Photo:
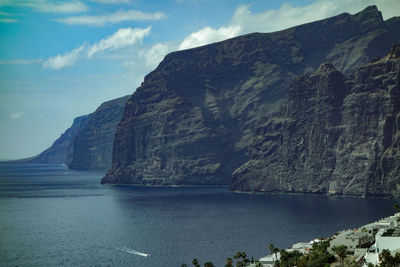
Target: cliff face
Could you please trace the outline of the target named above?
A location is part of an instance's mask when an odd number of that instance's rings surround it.
[[[77,117],[74,121],[73,125],[68,129],[54,142],[52,146],[35,157],[13,161],[13,162],[36,163],[40,163],[44,164],[51,163],[58,163],[67,165],[70,169],[89,170],[106,170],[111,167],[112,148],[116,129],[121,117],[125,103],[131,96],[126,96],[103,103],[95,112],[88,115]]]
[[[126,96],[103,103],[94,113],[91,113],[85,126],[81,128],[73,142],[73,155],[69,168],[73,169],[88,170],[106,170],[111,167],[112,151],[113,142],[116,129],[119,122],[126,102],[130,96]]]
[[[88,115],[86,115],[75,118],[73,123],[71,127],[66,130],[50,147],[38,155],[30,158],[13,161],[13,162],[28,163],[38,163],[42,164],[49,163],[55,163],[64,164],[68,165],[72,160],[73,156],[73,143],[75,138],[81,130],[81,129],[85,127],[88,121]]]
[[[296,76],[315,71],[322,62],[329,61],[338,69],[346,73],[378,56],[384,51],[388,51],[392,42],[398,38],[389,30],[399,23],[395,20],[390,20],[390,27],[383,21],[380,12],[374,7],[370,7],[355,15],[343,14],[331,18],[268,34],[256,33],[189,50],[172,53],[163,60],[155,71],[146,76],[144,83],[136,91],[127,103],[115,136],[112,167],[101,183],[134,184],[230,184],[233,171],[251,158],[253,154],[253,131],[270,114],[277,111],[287,95],[290,81]],[[332,110],[341,103],[332,103]]]
[[[400,49],[398,45],[389,56],[376,62],[365,65],[348,77],[335,70],[331,64],[323,64],[315,74],[299,77],[292,82],[286,107],[254,130],[252,147],[252,158],[234,172],[231,190],[248,191],[322,193],[359,196],[388,195],[400,196]]]

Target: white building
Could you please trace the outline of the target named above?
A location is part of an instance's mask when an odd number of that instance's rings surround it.
[[[292,246],[292,248],[285,250],[288,252],[298,251],[303,254],[309,253],[312,247],[312,246],[311,242],[300,242],[302,243],[297,243]]]
[[[266,267],[273,267],[275,263],[275,261],[280,259],[280,254],[278,251],[278,253],[266,256],[258,260],[264,265],[261,266]],[[254,263],[252,264],[250,264],[249,267],[254,267],[257,265]]]
[[[379,263],[379,255],[384,249],[389,250],[392,255],[395,255],[396,252],[400,251],[400,226],[395,228],[383,229],[379,230],[375,237],[375,244],[367,252],[364,257],[366,262],[365,267],[369,262],[375,265]]]
[[[363,232],[364,231],[358,231],[349,230],[341,232],[339,234],[334,236],[334,239],[330,241],[330,245],[328,249],[329,253],[333,253],[332,248],[335,246],[339,246],[343,245],[347,247],[347,251],[350,252],[354,253],[356,249],[369,247],[374,240],[374,238],[373,234],[372,234],[367,231]]]
[[[393,228],[399,226],[400,226],[400,213],[397,213],[392,216],[387,217],[379,220],[379,221],[365,225],[364,228],[369,229],[367,230],[374,229],[384,229]]]
[[[381,253],[383,249],[388,249],[386,250],[393,251],[399,249],[400,249],[400,227],[384,230],[381,230],[377,233],[376,238],[375,246],[378,253]]]
[[[264,257],[260,259],[259,258],[259,262],[263,263],[264,265],[262,266],[274,266],[275,261],[280,259],[280,252],[276,252],[278,253],[270,255]]]

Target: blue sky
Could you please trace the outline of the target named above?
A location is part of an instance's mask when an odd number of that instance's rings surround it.
[[[400,0],[322,0],[318,1],[306,0],[297,1],[257,0],[250,1],[238,0],[181,0],[159,1],[143,0],[67,0],[63,1],[39,0],[0,0],[0,159],[16,159],[35,155],[48,147],[71,125],[74,118],[94,111],[102,102],[132,93],[140,84],[146,74],[153,70],[167,53],[210,43],[252,32],[270,32],[335,15],[344,12],[355,13],[372,4],[376,4],[382,12],[385,19],[400,15]]]

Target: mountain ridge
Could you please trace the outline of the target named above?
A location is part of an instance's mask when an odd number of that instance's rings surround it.
[[[397,161],[397,141],[392,141],[390,148],[379,143],[389,144],[387,133],[383,134],[378,126],[365,123],[376,136],[369,136],[379,141],[374,145],[365,141],[360,143],[363,147],[362,152],[348,152],[370,161],[355,160],[331,145],[340,142],[345,146],[352,143],[342,136],[355,137],[350,134],[343,134],[347,124],[340,125],[352,116],[342,114],[346,109],[348,113],[367,111],[356,105],[362,97],[353,92],[353,98],[344,95],[358,83],[360,88],[365,87],[363,94],[368,94],[362,78],[367,79],[359,67],[374,77],[374,72],[368,69],[371,61],[380,62],[382,54],[390,49],[392,42],[400,40],[400,17],[394,17],[385,21],[376,6],[371,6],[354,15],[343,13],[330,18],[312,22],[271,33],[252,33],[205,46],[169,53],[155,70],[145,76],[143,83],[133,94],[103,103],[96,111],[73,125],[62,137],[70,137],[64,146],[53,146],[39,155],[23,162],[49,163],[58,155],[58,163],[66,163],[71,169],[88,170],[109,170],[101,182],[107,184],[176,185],[229,185],[232,191],[259,192],[315,193],[339,195],[372,196],[397,194],[396,184],[399,171],[393,167]],[[320,145],[310,154],[301,147],[301,140],[313,133]],[[293,178],[284,178],[282,166],[290,167]],[[390,112],[374,109],[376,113],[388,116]],[[396,132],[388,121],[384,128]],[[340,158],[346,158],[354,165],[346,165]],[[336,167],[341,164],[348,168],[348,172]],[[384,81],[391,84],[395,78],[391,76]],[[369,166],[369,172],[363,172],[361,166]],[[313,132],[303,125],[311,123]],[[308,116],[311,111],[317,114],[315,118]],[[391,106],[379,97],[374,99]],[[373,100],[367,103],[375,107]],[[55,144],[61,144],[62,140],[56,140]],[[361,132],[356,126],[353,130]],[[309,171],[304,170],[305,163]]]
[[[111,155],[114,133],[121,116],[125,103],[129,96],[124,96],[103,103],[92,113],[75,118],[73,124],[47,149],[36,156],[24,159],[16,160],[9,162],[22,163],[45,164],[52,163],[64,164],[71,169],[88,170],[107,170],[111,165]]]
[[[45,150],[37,155],[32,157],[21,159],[9,161],[9,162],[14,163],[21,163],[44,164],[53,163],[69,165],[72,160],[73,156],[73,142],[75,138],[81,129],[85,127],[88,121],[89,114],[87,115],[83,115],[75,118],[72,125],[58,138],[53,143],[50,147]]]
[[[376,57],[389,49],[391,44],[397,38],[388,29],[398,22],[392,19],[388,27],[376,7],[372,6],[354,15],[344,14],[277,32],[265,34],[255,33],[200,47],[176,52],[167,55],[155,70],[146,76],[142,84],[128,101],[116,132],[113,151],[113,164],[101,183],[120,184],[170,185],[179,184],[230,184],[234,170],[251,159],[252,132],[268,115],[277,111],[285,101],[290,82],[298,75],[311,73],[317,69],[322,62],[331,61],[341,71],[347,73]]]

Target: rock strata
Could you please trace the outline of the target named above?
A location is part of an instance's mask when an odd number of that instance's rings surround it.
[[[119,122],[126,102],[130,96],[123,97],[108,101],[102,104],[90,115],[86,124],[79,132],[73,142],[73,154],[71,163],[69,164],[69,168],[83,170],[106,170],[111,167],[113,141],[116,129]]]
[[[254,130],[251,159],[236,170],[233,175],[232,190],[245,191],[308,193],[318,193],[338,195],[371,196],[400,196],[400,49],[400,45],[394,45],[390,54],[379,60],[365,65],[347,77],[338,71],[330,64],[324,64],[313,74],[296,78],[291,85],[286,106],[280,113],[276,113]]]
[[[338,85],[349,83],[342,73],[348,74],[356,68],[389,50],[391,43],[400,37],[390,31],[400,25],[397,19],[393,19],[386,23],[374,5],[355,15],[343,14],[327,19],[268,34],[256,33],[197,48],[168,54],[154,71],[146,76],[144,81],[127,103],[115,136],[112,167],[101,183],[122,184],[231,184],[233,172],[240,166],[240,170],[236,171],[232,190],[247,190],[247,184],[236,174],[252,170],[243,168],[256,154],[257,149],[264,151],[253,144],[259,142],[254,136],[254,131],[263,131],[259,126],[264,125],[264,133],[274,142],[278,136],[273,129],[281,127],[277,118],[276,124],[265,124],[266,118],[278,111],[288,94],[300,94],[295,90],[288,91],[289,85],[295,76],[315,72],[321,63],[328,61],[333,63],[321,66],[316,75],[301,77],[294,86],[302,86],[311,97],[314,93],[307,85],[314,85],[317,74],[324,78],[327,86],[317,90],[321,99],[302,99],[306,103],[288,102],[293,108],[304,106],[308,102],[317,101],[318,108],[308,112],[316,112],[329,123],[339,123],[342,119],[334,112],[342,107],[344,89]],[[341,128],[314,125],[315,130],[328,135],[317,141],[322,144],[336,142],[340,135]],[[333,167],[331,151],[327,148],[323,155],[325,173],[329,173]],[[265,146],[266,154],[272,154],[280,147],[278,142],[273,146]],[[292,144],[302,146],[305,141],[300,137],[293,137]],[[312,180],[318,183],[324,183],[324,177],[314,173]],[[265,170],[263,160],[258,159],[258,168]],[[302,116],[303,123],[313,123],[310,118]],[[291,130],[295,136],[297,122],[293,122]],[[293,167],[298,169],[300,165],[293,158]],[[287,155],[295,148],[287,146]],[[307,162],[314,164],[311,157]],[[288,123],[282,118],[282,125]],[[281,170],[275,165],[276,171]],[[275,170],[268,169],[272,174]]]

